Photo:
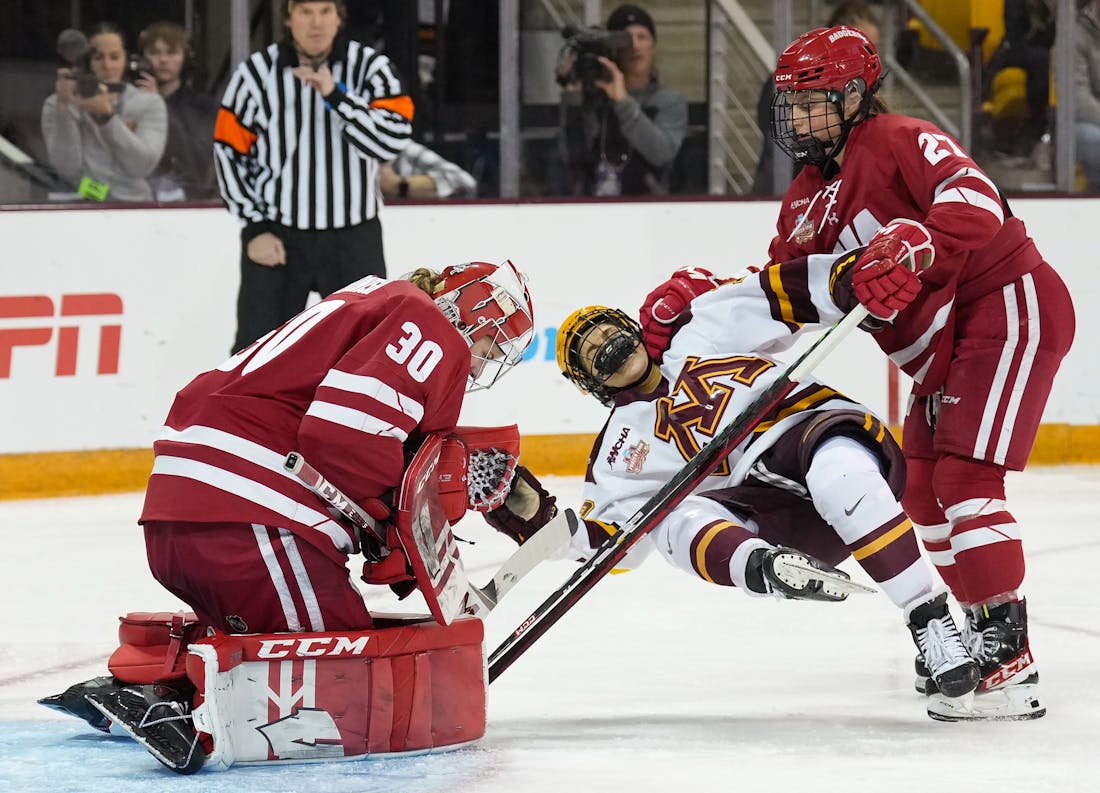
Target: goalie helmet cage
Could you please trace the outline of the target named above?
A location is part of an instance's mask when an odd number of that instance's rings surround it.
[[[674,476],[613,534],[605,541],[591,558],[577,569],[570,578],[527,617],[490,655],[488,661],[488,677],[490,684],[501,674],[624,558],[628,551],[644,536],[659,524],[773,409],[868,315],[865,307],[858,305],[827,331],[775,381],[691,459]]]

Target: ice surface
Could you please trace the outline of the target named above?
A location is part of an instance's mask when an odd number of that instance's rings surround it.
[[[148,576],[137,517],[142,495],[0,503],[4,541],[0,569],[4,589],[0,641],[0,791],[361,791],[495,793],[585,793],[589,791],[827,791],[896,793],[1100,791],[1100,595],[1100,535],[1096,530],[1100,467],[1058,467],[1009,476],[1009,503],[1023,527],[1030,568],[1025,586],[1047,717],[1030,723],[947,724],[930,721],[912,687],[912,645],[898,612],[884,596],[854,596],[844,604],[777,602],[696,581],[654,558],[636,572],[606,579],[490,688],[488,735],[474,748],[428,756],[343,763],[246,768],[179,778],[128,739],[102,736],[81,723],[39,707],[33,700],[104,672],[104,661],[114,646],[118,615],[127,611],[173,609],[180,605]],[[490,650],[573,569],[558,561],[536,571],[511,592],[486,622]],[[510,550],[507,541],[484,530],[477,517],[463,521],[459,533],[478,543],[462,548],[478,584]],[[578,479],[546,479],[564,503],[576,503],[582,486]],[[375,607],[392,612],[402,604],[377,596]],[[864,582],[863,572],[849,562],[843,567]]]

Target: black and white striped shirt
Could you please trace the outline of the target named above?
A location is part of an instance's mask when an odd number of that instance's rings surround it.
[[[277,43],[253,54],[237,67],[225,91],[215,131],[214,157],[221,195],[230,211],[246,225],[273,223],[302,230],[323,230],[354,226],[376,217],[381,202],[378,181],[379,166],[394,159],[405,147],[411,136],[412,102],[404,93],[387,57],[358,42],[338,39],[328,63],[338,87],[327,101],[293,75],[299,57],[289,45]]]

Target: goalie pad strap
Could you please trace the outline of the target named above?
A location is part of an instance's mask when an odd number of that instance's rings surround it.
[[[108,662],[108,668],[112,675],[126,683],[165,683],[185,678],[185,651],[187,644],[200,638],[204,632],[193,612],[133,612],[120,617],[119,636],[120,645],[112,654]]]

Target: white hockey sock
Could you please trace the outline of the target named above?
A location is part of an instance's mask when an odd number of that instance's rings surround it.
[[[908,520],[882,473],[877,456],[863,444],[852,438],[836,436],[828,439],[816,448],[806,477],[807,485],[816,508],[849,547],[857,548],[866,537],[891,524],[908,526]],[[932,590],[934,583],[930,567],[919,557],[907,568],[884,580],[868,571],[885,594],[899,607]],[[917,541],[914,533],[911,540],[915,545]]]

